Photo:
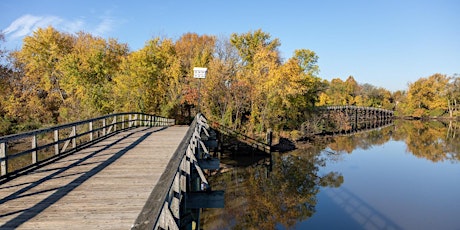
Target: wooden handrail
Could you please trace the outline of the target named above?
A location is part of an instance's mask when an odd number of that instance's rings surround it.
[[[384,112],[393,115],[394,113],[394,111],[380,108],[373,107],[357,106],[343,105],[345,106],[323,106],[317,107],[314,109],[321,110],[332,110],[351,109],[362,110],[375,111]]]
[[[223,125],[217,122],[212,122],[211,124],[214,129],[218,130],[222,133],[227,135],[236,137],[238,140],[254,148],[269,154],[271,154],[271,145],[267,143],[265,143],[250,137],[237,131]]]
[[[153,127],[174,125],[176,120],[148,114],[136,112],[130,113],[116,113],[85,120],[27,132],[0,137],[0,181],[11,178],[42,163],[75,151],[102,139],[112,135],[113,133],[132,128],[142,126],[148,126]],[[9,150],[8,146],[21,141],[25,144],[29,142],[31,147],[15,153]],[[25,158],[19,166],[13,166],[8,162],[25,156],[32,153],[29,163]],[[39,157],[39,152],[54,147],[54,154],[49,154],[45,157]],[[52,141],[41,138],[44,142],[48,141],[48,143],[40,143],[39,139],[47,134],[53,136]],[[62,135],[63,131],[71,132],[67,137]]]
[[[131,229],[179,229],[182,223],[180,219],[181,213],[180,208],[181,202],[184,198],[186,192],[191,192],[186,178],[190,176],[193,167],[196,169],[202,182],[208,183],[197,161],[200,154],[196,151],[199,149],[198,145],[202,143],[201,138],[202,133],[206,134],[209,127],[205,118],[202,114],[198,114],[193,121],[183,139],[174,153],[159,180],[157,185],[152,191],[146,203],[137,218]]]

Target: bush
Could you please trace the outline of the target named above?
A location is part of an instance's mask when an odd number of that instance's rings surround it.
[[[11,131],[12,125],[10,121],[2,117],[0,117],[0,136],[2,136],[6,135],[11,134]]]
[[[35,130],[40,128],[43,126],[39,123],[34,121],[28,121],[30,122],[26,122],[18,124],[13,127],[12,128],[13,133],[20,133]]]

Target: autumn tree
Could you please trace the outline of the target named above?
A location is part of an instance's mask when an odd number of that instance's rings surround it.
[[[385,89],[380,87],[376,87],[370,84],[360,84],[355,80],[353,76],[350,76],[344,81],[338,78],[332,79],[330,83],[326,81],[326,90],[320,93],[319,100],[316,106],[335,105],[344,105],[361,106],[381,108],[392,110],[395,107],[391,92]]]
[[[179,111],[181,114],[188,113],[188,117],[192,117],[192,108],[197,108],[199,94],[198,89],[199,80],[193,78],[193,67],[208,67],[209,63],[212,61],[214,52],[216,38],[215,36],[203,35],[199,35],[195,33],[186,33],[179,38],[175,43],[175,50],[177,57],[180,61],[180,65],[181,73],[183,77],[180,81],[180,89],[182,93],[180,100],[181,107]]]
[[[438,116],[442,115],[447,111],[448,107],[447,91],[449,79],[446,75],[439,74],[435,74],[427,78],[421,78],[413,83],[409,84],[408,94],[407,96],[408,110],[407,112],[411,115],[415,117],[430,116]]]
[[[116,85],[114,87],[116,105],[117,111],[135,111],[166,116],[171,116],[170,112],[179,102],[180,92],[176,91],[181,77],[179,61],[175,56],[174,45],[170,39],[166,39],[154,38],[146,43],[143,48],[130,54],[123,61],[120,73],[115,78]]]
[[[80,31],[74,39],[74,43],[71,52],[64,57],[59,66],[64,76],[61,84],[66,93],[65,104],[60,111],[64,120],[69,120],[87,118],[107,114],[114,111],[113,88],[113,81],[114,77],[119,71],[122,58],[126,56],[128,52],[128,48],[126,44],[121,44],[113,39],[106,40],[100,37],[96,37]]]
[[[277,124],[285,127],[289,129],[298,129],[300,124],[306,120],[310,111],[318,100],[319,94],[323,90],[324,86],[317,76],[319,69],[317,63],[318,57],[313,51],[305,49],[294,50],[294,56],[282,65],[277,75],[278,79],[275,79],[274,83],[271,87],[276,90],[277,99],[275,100],[273,105],[274,111],[271,120],[275,124],[271,124],[272,127]]]
[[[448,107],[449,117],[453,117],[454,115],[458,116],[460,111],[460,79],[458,76],[455,76],[451,77],[446,90],[447,103]]]
[[[269,126],[268,122],[272,106],[271,102],[276,91],[272,88],[273,84],[273,80],[276,76],[278,69],[281,64],[278,49],[280,43],[278,39],[271,40],[270,34],[266,33],[259,29],[259,30],[242,34],[232,34],[230,40],[231,44],[237,49],[242,61],[243,68],[238,76],[238,80],[250,87],[248,92],[249,106],[249,119],[248,132],[256,131],[260,132],[266,130]]]
[[[6,108],[8,105],[7,101],[12,91],[12,85],[13,71],[9,65],[7,59],[7,51],[3,48],[3,44],[5,40],[4,34],[0,32],[0,135],[4,135],[9,133],[9,130],[11,126],[11,120],[4,116],[8,113]]]
[[[0,32],[0,117],[3,118],[6,112],[4,109],[5,105],[5,101],[8,99],[6,95],[9,95],[10,86],[9,81],[9,77],[8,77],[11,73],[10,69],[7,65],[6,57],[7,53],[7,51],[3,49],[3,45],[2,44],[5,40],[3,33]]]
[[[208,65],[208,72],[207,77],[203,82],[202,95],[205,112],[210,118],[219,122],[229,127],[236,128],[241,125],[241,115],[245,109],[247,109],[247,89],[249,86],[238,80],[237,75],[241,66],[239,65],[240,60],[236,48],[230,44],[229,39],[222,37],[216,41],[214,56]]]
[[[327,88],[320,97],[321,97],[320,104],[318,105],[346,105],[346,100],[347,96],[345,92],[346,92],[346,88],[344,83],[341,79],[337,78],[333,78],[327,85]]]
[[[59,68],[59,63],[65,56],[71,52],[74,40],[71,35],[59,32],[51,27],[43,28],[39,28],[30,36],[25,37],[23,41],[23,45],[21,49],[12,53],[15,63],[15,67],[23,72],[24,75],[20,78],[14,88],[14,92],[10,96],[8,102],[8,112],[11,116],[15,116],[23,120],[34,120],[45,123],[52,122],[57,122],[59,115],[59,110],[64,101],[66,96],[64,90],[62,89],[61,82],[64,76]]]
[[[231,35],[230,42],[235,46],[239,53],[242,59],[244,65],[252,68],[256,54],[261,48],[264,48],[271,51],[277,51],[278,47],[281,45],[279,39],[271,39],[271,34],[264,32],[260,29],[241,34],[234,33]]]
[[[407,103],[407,93],[406,91],[398,90],[392,94],[392,96],[394,104],[395,115],[400,116],[405,116],[406,114],[408,104]]]

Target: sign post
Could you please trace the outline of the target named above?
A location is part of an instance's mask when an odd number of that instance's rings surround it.
[[[201,94],[200,90],[201,86],[201,79],[205,79],[206,78],[207,68],[199,67],[194,67],[194,78],[198,78],[199,81],[198,86],[198,112],[201,112],[200,108],[201,100]]]

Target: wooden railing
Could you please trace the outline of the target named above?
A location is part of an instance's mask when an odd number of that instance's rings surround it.
[[[198,174],[198,179],[207,186],[209,186],[202,169],[198,163],[198,159],[206,158],[209,153],[204,143],[201,139],[202,134],[209,137],[207,121],[203,115],[198,114],[190,126],[185,136],[178,147],[167,166],[165,171],[161,176],[157,185],[151,193],[149,198],[143,209],[137,218],[131,229],[182,229],[188,223],[186,219],[182,219],[183,213],[186,208],[186,194],[198,190],[190,184],[194,184],[191,180],[191,174],[195,169]]]
[[[23,172],[52,160],[76,151],[107,137],[112,135],[117,132],[128,129],[141,126],[167,126],[174,125],[176,120],[142,113],[117,113],[86,120],[28,132],[0,137],[0,181],[19,175]]]
[[[271,154],[271,132],[267,132],[267,137],[266,139],[267,143],[257,140],[239,132],[223,125],[217,122],[212,122],[211,124],[212,128],[218,130],[219,132],[228,136],[234,137],[238,140],[255,149],[257,149],[266,153]],[[270,137],[269,139],[268,137],[269,135]]]
[[[319,106],[321,107],[316,107],[317,110],[353,110],[370,111],[374,111],[382,113],[386,114],[384,115],[392,116],[394,115],[394,111],[385,109],[372,107],[356,106]]]

